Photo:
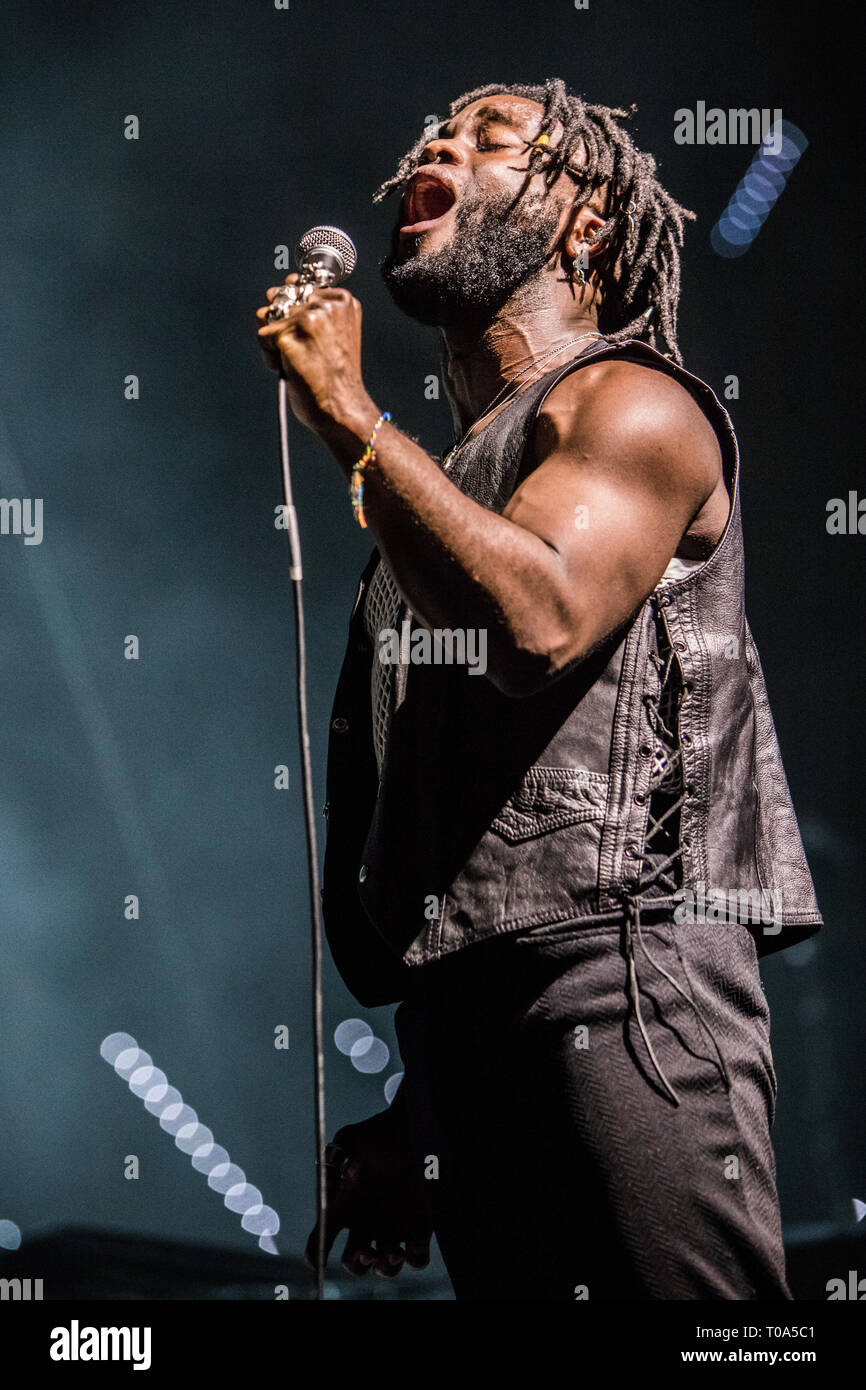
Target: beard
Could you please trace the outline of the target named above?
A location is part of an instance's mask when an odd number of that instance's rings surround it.
[[[520,199],[515,208],[514,195],[508,191],[492,199],[477,190],[465,194],[457,205],[454,234],[448,244],[429,254],[417,254],[402,262],[398,258],[399,236],[395,228],[391,251],[379,265],[383,279],[396,305],[411,317],[427,325],[443,326],[495,313],[546,264],[551,255],[561,211],[551,198]]]

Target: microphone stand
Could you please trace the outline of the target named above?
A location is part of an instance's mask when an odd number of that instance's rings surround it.
[[[305,627],[302,588],[303,573],[297,515],[293,500],[289,464],[288,411],[287,383],[282,375],[279,380],[279,416],[282,474],[295,619],[297,704],[308,866],[308,877],[312,923],[312,1005],[314,1072],[314,1109],[315,1115],[317,1240],[315,1266],[317,1301],[323,1301],[326,1254],[327,1193],[324,1154],[326,1142],[322,971],[323,953],[323,926],[307,708]]]
[[[289,465],[287,382],[281,373],[279,383],[279,417],[284,503],[290,551],[290,576],[292,581],[295,619],[298,727],[300,740],[312,935],[312,1001],[314,1068],[314,1103],[317,1183],[316,1189],[317,1235],[315,1254],[316,1300],[323,1301],[326,1254],[327,1191],[322,972],[324,932],[319,877],[306,690],[306,652],[302,584],[303,573],[297,515],[293,501]],[[325,224],[310,229],[299,241],[295,258],[301,271],[297,282],[279,291],[272,302],[268,319],[285,318],[292,305],[305,302],[317,287],[332,286],[353,271],[358,256],[352,240],[342,229]]]

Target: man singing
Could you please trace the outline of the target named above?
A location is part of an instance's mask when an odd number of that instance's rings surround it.
[[[758,956],[810,936],[821,922],[786,783],[757,653],[744,613],[737,446],[729,418],[711,390],[681,366],[676,330],[684,210],[657,181],[655,161],[630,141],[623,111],[586,104],[556,79],[539,86],[484,86],[453,102],[448,119],[427,130],[375,196],[402,195],[383,277],[404,312],[441,330],[443,376],[456,427],[456,444],[441,462],[407,437],[363,385],[360,304],[343,288],[322,288],[276,323],[260,308],[260,338],[271,363],[285,375],[294,414],[329,446],[350,484],[351,510],[378,542],[359,586],[331,720],[323,906],[329,942],[345,982],[364,1006],[394,1002],[405,1077],[389,1110],[339,1132],[327,1153],[331,1198],[327,1247],[347,1227],[346,1268],[389,1275],[425,1263],[434,1231],[458,1299],[788,1299],[770,1134],[776,1090]]]

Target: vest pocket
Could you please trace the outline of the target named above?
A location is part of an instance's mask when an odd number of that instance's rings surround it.
[[[435,946],[438,951],[454,950],[460,944],[509,931],[588,917],[598,911],[598,882],[600,847],[608,797],[609,775],[572,768],[535,766],[526,773],[490,824],[445,892],[445,908]]]
[[[590,772],[584,769],[553,767],[533,767],[524,777],[518,787],[491,823],[490,829],[510,843],[515,844],[541,836],[557,829],[583,822],[603,820],[608,796],[609,778],[607,774]]]

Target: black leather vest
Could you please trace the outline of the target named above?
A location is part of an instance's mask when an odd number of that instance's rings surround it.
[[[538,694],[514,699],[459,664],[402,667],[380,784],[371,737],[370,670],[374,654],[363,629],[363,599],[379,558],[375,550],[360,582],[332,713],[327,777],[328,827],[322,894],[328,941],[345,983],[368,1006],[402,998],[408,970],[492,936],[560,923],[587,924],[616,920],[630,905],[688,922],[690,912],[749,925],[761,955],[816,932],[821,921],[783,769],[758,656],[745,616],[737,444],[728,414],[707,385],[636,340],[615,348],[602,342],[534,383],[461,450],[450,478],[466,495],[500,512],[533,464],[529,440],[540,403],[564,375],[600,358],[623,358],[665,371],[690,391],[718,433],[731,509],[725,532],[708,560],[685,578],[656,587],[626,625],[586,661]],[[662,862],[650,850],[651,778],[663,666],[675,689],[677,755],[682,771],[682,798],[676,816],[676,850]]]

